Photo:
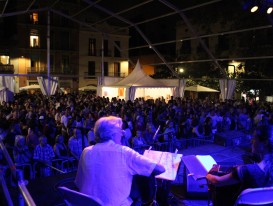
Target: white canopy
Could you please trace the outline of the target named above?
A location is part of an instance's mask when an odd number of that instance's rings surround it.
[[[194,85],[192,86],[187,87],[186,86],[185,91],[202,92],[220,92],[218,91],[217,90],[206,87],[199,85]]]
[[[32,84],[34,85],[29,85],[22,87],[19,88],[20,91],[25,90],[31,90],[36,89],[40,89],[40,86],[36,84]]]
[[[133,100],[140,97],[155,99],[160,97],[169,98],[174,95],[175,91],[175,87],[170,86],[166,86],[162,81],[156,80],[152,78],[143,71],[140,64],[138,59],[138,61],[133,71],[125,78],[108,86],[102,86],[102,90],[101,95],[110,97],[110,98],[119,96],[120,98],[124,97],[125,100]]]
[[[163,83],[159,81],[152,78],[143,71],[139,62],[139,59],[133,71],[125,78],[117,82],[110,86],[116,86],[121,87],[119,86],[126,87],[165,87],[167,86]]]
[[[86,91],[93,90],[97,90],[97,87],[92,85],[88,85],[86,86],[81,87],[77,90],[82,91]]]

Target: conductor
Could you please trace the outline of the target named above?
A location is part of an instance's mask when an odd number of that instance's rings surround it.
[[[122,127],[122,119],[114,116],[100,118],[95,124],[94,131],[97,144],[85,148],[80,158],[75,182],[81,193],[83,193],[94,197],[98,199],[106,206],[128,206],[132,204],[131,198],[129,197],[132,183],[133,175],[141,175],[146,176],[162,174],[165,170],[164,167],[143,156],[126,146],[121,146],[121,139],[123,134]]]

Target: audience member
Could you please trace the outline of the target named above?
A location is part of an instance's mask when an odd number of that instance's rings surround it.
[[[15,164],[21,164],[30,163],[32,159],[32,155],[31,151],[30,151],[28,146],[26,145],[26,141],[25,137],[21,135],[17,135],[15,139],[15,144],[13,148],[13,156]]]
[[[83,134],[82,133],[81,129],[75,128],[74,127],[73,134],[69,139],[68,144],[68,148],[70,152],[71,155],[77,160],[79,160],[82,152],[84,148],[88,146],[87,139],[87,137]]]
[[[137,130],[136,132],[136,136],[132,138],[132,147],[133,149],[141,154],[143,154],[146,147],[147,148],[149,147],[145,140],[144,135],[143,137],[143,132],[141,130]]]
[[[69,159],[69,152],[67,147],[65,143],[64,142],[64,137],[61,135],[57,135],[55,139],[55,143],[53,148],[55,155],[55,157],[61,159],[65,159],[65,160]]]
[[[37,166],[41,176],[50,176],[50,166],[52,165],[52,161],[55,156],[52,146],[51,147],[48,143],[47,145],[47,140],[46,136],[41,136],[39,139],[40,143],[35,147],[34,152],[33,158],[38,164]]]

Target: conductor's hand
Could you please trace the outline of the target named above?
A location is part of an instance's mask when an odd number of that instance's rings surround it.
[[[219,171],[219,165],[214,164],[208,173],[209,174],[217,174]]]
[[[160,164],[156,164],[156,165],[152,173],[152,175],[154,175],[155,176],[165,172],[165,170],[164,166],[163,166]]]

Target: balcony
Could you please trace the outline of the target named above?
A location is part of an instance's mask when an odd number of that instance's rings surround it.
[[[6,65],[0,64],[0,74],[14,74],[14,65]]]
[[[75,71],[71,68],[61,69],[53,69],[51,68],[50,74],[53,75],[63,75],[61,76],[77,75]],[[47,67],[30,67],[28,68],[27,69],[27,74],[47,74]]]
[[[105,73],[104,76],[113,77],[120,77],[124,78],[125,77],[125,73],[111,72],[107,72],[109,73]],[[93,75],[89,75],[88,72],[84,72],[84,79],[97,79],[95,78],[101,76],[101,72],[97,72]]]

